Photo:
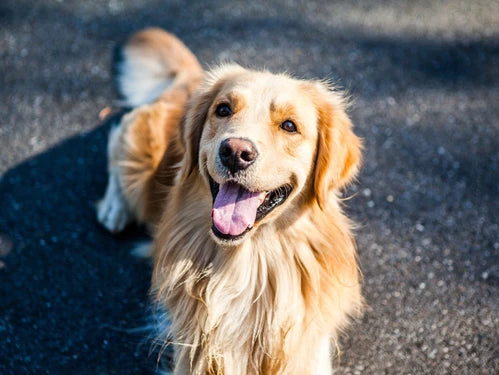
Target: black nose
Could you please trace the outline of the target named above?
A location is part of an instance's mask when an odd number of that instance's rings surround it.
[[[226,167],[233,173],[246,169],[255,161],[258,154],[252,142],[248,140],[239,138],[226,138],[221,144],[219,150],[219,154],[222,164]]]

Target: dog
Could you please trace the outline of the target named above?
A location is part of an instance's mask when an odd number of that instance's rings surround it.
[[[181,41],[162,29],[146,29],[135,34],[122,45],[115,71],[119,91],[126,106],[134,107],[111,132],[108,145],[109,179],[106,193],[98,205],[98,219],[110,232],[119,232],[132,221],[145,224],[152,232],[151,255],[154,263],[151,292],[156,305],[168,312],[169,323],[162,337],[163,342],[174,346],[174,374],[222,374],[229,375],[268,374],[331,375],[338,336],[362,310],[363,304],[352,222],[343,214],[341,192],[355,177],[360,166],[362,145],[346,112],[347,99],[327,82],[295,79],[288,75],[247,69],[235,64],[224,64],[205,73],[195,57]]]

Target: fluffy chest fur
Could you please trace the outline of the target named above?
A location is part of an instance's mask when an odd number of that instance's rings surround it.
[[[315,356],[314,348],[302,347],[302,343],[320,341],[321,337],[333,337],[335,331],[346,323],[347,316],[359,307],[360,297],[353,244],[348,233],[342,233],[337,225],[322,225],[320,215],[312,208],[288,221],[261,227],[251,238],[234,248],[221,248],[211,239],[209,221],[211,201],[200,199],[200,190],[206,189],[198,179],[192,179],[188,183],[174,190],[158,235],[157,244],[162,244],[162,248],[156,248],[157,257],[154,286],[158,300],[168,309],[171,321],[171,333],[176,349],[177,362],[190,362],[190,372],[196,374],[216,373],[231,374],[307,374],[304,364]],[[289,357],[286,353],[301,353],[299,357]],[[175,194],[181,194],[183,199],[176,199]],[[338,211],[338,219],[345,220]]]

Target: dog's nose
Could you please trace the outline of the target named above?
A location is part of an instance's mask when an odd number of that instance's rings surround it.
[[[226,167],[233,173],[234,173],[247,168],[254,162],[258,154],[252,142],[248,140],[240,138],[226,138],[221,144],[219,150],[219,154],[222,164]]]

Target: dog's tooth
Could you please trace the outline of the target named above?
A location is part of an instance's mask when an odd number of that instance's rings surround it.
[[[263,203],[265,199],[267,193],[265,192],[261,192],[258,199],[258,203],[259,205]]]

